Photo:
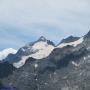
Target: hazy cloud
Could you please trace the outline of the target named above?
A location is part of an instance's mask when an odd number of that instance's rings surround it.
[[[86,33],[90,28],[90,0],[0,0],[0,45],[1,45],[0,49],[9,47],[13,47],[18,48],[24,44],[30,41],[36,40],[38,37],[42,35],[47,37],[47,38],[52,40],[57,43],[64,37],[66,37],[69,35],[80,35],[80,36]]]

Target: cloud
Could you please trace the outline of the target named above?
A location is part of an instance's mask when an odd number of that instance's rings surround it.
[[[42,35],[52,40],[57,43],[60,42],[61,39],[68,36],[72,34],[73,35],[81,36],[88,31],[90,27],[89,22],[90,24],[90,0],[52,0],[0,0],[0,42],[1,40],[0,45],[2,45],[2,49],[3,48],[10,46],[17,48],[30,41],[36,40],[38,37]]]

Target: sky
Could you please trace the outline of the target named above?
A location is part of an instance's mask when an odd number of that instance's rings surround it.
[[[57,44],[59,43],[61,39],[65,38],[71,35],[76,36],[82,36],[88,32],[90,28],[90,0],[0,0],[0,50],[2,50],[6,48],[13,48],[18,49],[27,43],[30,42],[37,40],[40,36],[44,36],[48,39],[52,40],[55,44]]]

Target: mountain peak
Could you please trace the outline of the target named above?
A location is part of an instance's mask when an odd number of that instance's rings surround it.
[[[74,38],[74,36],[70,35],[72,36],[67,37],[70,38]]]
[[[43,36],[42,36],[37,40],[40,41],[47,41],[47,39]]]
[[[47,39],[43,36],[42,36],[35,42],[41,41],[46,42],[50,45],[55,46],[55,44],[51,41]]]

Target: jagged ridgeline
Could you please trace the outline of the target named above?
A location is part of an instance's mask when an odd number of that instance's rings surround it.
[[[8,87],[12,88],[15,87],[19,90],[90,90],[90,32],[87,33],[87,34],[81,37],[69,36],[69,37],[62,40],[61,41],[58,45],[56,45],[51,41],[42,36],[37,40],[34,42],[29,43],[22,47],[18,50],[11,49],[11,48],[7,50],[7,49],[1,52],[0,53],[0,86],[1,88],[4,84],[4,87]],[[5,55],[4,56],[4,57],[1,56]]]

